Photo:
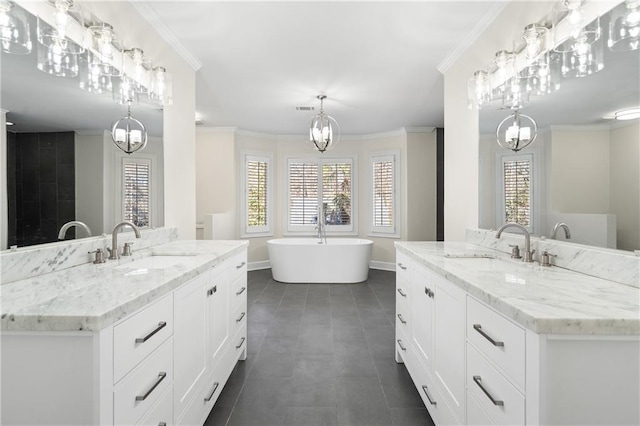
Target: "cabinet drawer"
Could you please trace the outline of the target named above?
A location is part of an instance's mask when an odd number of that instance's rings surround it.
[[[245,249],[242,252],[235,255],[231,258],[225,262],[229,265],[229,278],[231,282],[235,281],[239,277],[244,276],[246,282],[247,266],[247,253]]]
[[[411,261],[410,257],[396,249],[396,282],[400,281],[405,282],[407,286],[410,281],[411,277]]]
[[[234,360],[237,360],[242,352],[246,349],[247,343],[246,323],[235,335],[231,340],[232,350],[235,354],[234,356]]]
[[[509,376],[520,389],[525,389],[525,330],[486,306],[471,297],[467,297],[467,338],[474,346],[488,357],[495,365],[499,369]]]
[[[148,358],[138,366],[117,385],[114,390],[114,424],[119,425],[125,425],[136,424],[141,417],[159,400],[164,391],[172,387],[173,375],[173,341],[171,337]]]
[[[159,400],[149,411],[137,425],[138,426],[157,426],[162,425],[169,426],[173,426],[173,410],[172,401],[173,397],[171,388],[169,388],[160,396]]]
[[[246,306],[247,302],[247,282],[246,275],[238,277],[231,284],[230,305],[233,310],[240,306]]]
[[[396,324],[395,340],[396,350],[404,360],[409,351],[412,350],[410,346],[411,342],[407,334],[405,334],[404,330]]]
[[[396,305],[395,320],[396,328],[400,328],[407,336],[410,335],[409,325],[410,317],[410,311],[407,306],[407,304],[403,301],[396,299]]]
[[[417,390],[423,402],[435,424],[440,425],[458,425],[461,423],[457,419],[443,397],[438,387],[431,378],[422,364],[418,363],[416,370],[416,374],[412,376]]]
[[[466,387],[482,408],[498,425],[519,425],[525,423],[525,401],[523,395],[497,370],[470,344],[467,344],[467,372]]]
[[[238,333],[242,328],[246,328],[247,320],[247,308],[246,304],[237,307],[233,314],[232,321],[230,325],[230,335],[234,335]]]
[[[128,318],[114,327],[113,337],[114,341],[113,347],[114,353],[114,383],[118,382],[129,371],[152,352],[173,333],[173,295],[168,295]]]
[[[467,389],[466,396],[467,407],[466,414],[466,424],[469,426],[480,426],[495,425],[495,423],[488,415],[480,406],[480,405],[473,395]]]

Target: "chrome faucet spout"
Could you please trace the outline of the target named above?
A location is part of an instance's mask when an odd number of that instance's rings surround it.
[[[558,222],[560,223],[556,223],[552,231],[551,239],[556,239],[556,235],[558,230],[561,228],[564,230],[566,240],[567,239],[571,239],[571,234],[569,228],[567,224],[562,222]]]
[[[139,229],[136,225],[129,221],[123,221],[115,226],[112,232],[112,247],[106,249],[110,252],[109,260],[115,260],[119,258],[118,246],[117,237],[119,229],[125,227],[123,226],[128,226],[132,228],[135,234],[135,238],[141,238],[141,235]]]
[[[66,233],[71,227],[75,226],[81,228],[83,228],[87,234],[87,236],[92,236],[92,234],[90,228],[84,223],[80,221],[72,221],[65,223],[60,229],[58,237],[59,240],[64,240]]]
[[[496,238],[499,239],[502,233],[506,228],[513,227],[520,230],[522,234],[524,234],[525,239],[525,243],[523,255],[523,262],[533,262],[532,256],[535,250],[531,251],[530,248],[530,235],[527,229],[521,225],[516,223],[506,223],[498,229],[496,234]]]

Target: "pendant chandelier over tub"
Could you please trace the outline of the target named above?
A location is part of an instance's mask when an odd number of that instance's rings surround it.
[[[340,136],[339,126],[336,120],[324,113],[323,106],[323,102],[327,97],[324,95],[318,95],[317,97],[320,101],[321,104],[319,113],[312,118],[309,133],[309,139],[314,145],[315,149],[322,153],[332,148],[337,142]]]

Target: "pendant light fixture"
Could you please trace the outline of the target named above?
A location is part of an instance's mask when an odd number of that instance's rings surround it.
[[[526,115],[520,114],[517,108],[514,113],[500,122],[496,131],[497,142],[502,147],[516,152],[521,150],[531,144],[537,138],[537,124],[532,118]]]
[[[137,151],[144,149],[147,143],[148,137],[145,126],[138,120],[131,116],[131,102],[129,102],[127,106],[127,116],[115,122],[112,128],[111,135],[113,141],[118,148],[127,154],[131,154]]]
[[[314,144],[315,149],[322,153],[332,148],[337,142],[340,136],[339,126],[336,120],[324,113],[323,106],[323,102],[327,97],[324,95],[318,95],[316,98],[320,100],[320,112],[312,118],[309,134],[310,141]]]

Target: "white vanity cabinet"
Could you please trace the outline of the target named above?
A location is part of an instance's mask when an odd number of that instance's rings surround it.
[[[246,248],[235,255],[200,274],[124,318],[98,331],[56,332],[2,331],[2,401],[1,424],[130,425],[202,425],[208,415],[238,360],[246,358]],[[245,287],[238,296],[236,286]]]

